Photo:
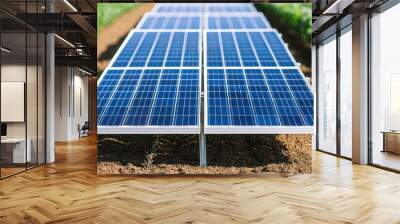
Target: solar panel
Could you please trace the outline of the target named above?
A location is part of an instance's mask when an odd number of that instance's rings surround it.
[[[101,78],[98,85],[98,125],[100,133],[146,133],[150,132],[155,133],[199,133],[199,114],[200,80],[199,69],[165,69],[109,69]]]
[[[232,133],[242,134],[257,133],[311,133],[313,129],[313,95],[308,84],[280,36],[275,30],[265,30],[249,29],[244,31],[221,30],[215,31],[207,30],[204,34],[206,50],[205,65],[206,63],[205,86],[205,115],[206,119],[205,132],[209,134]]]
[[[127,37],[103,74],[98,82],[98,131],[103,134],[146,133],[173,133],[177,134],[184,133],[199,133],[200,93],[200,64],[201,38],[199,30],[187,30],[183,31],[171,30],[154,31],[134,30]]]
[[[293,58],[284,44],[280,37],[275,30],[263,31],[252,31],[248,30],[246,31],[206,31],[205,36],[207,55],[206,61],[208,67],[230,67],[275,66],[296,66]],[[260,61],[255,60],[256,56]],[[242,62],[239,59],[241,56]]]
[[[198,67],[200,64],[200,31],[187,31],[183,32],[177,31],[164,31],[160,32],[152,31],[135,31],[130,33],[122,45],[120,51],[115,55],[117,55],[116,59],[112,61],[112,67],[182,67]]]
[[[229,14],[223,14],[219,13],[217,14],[211,13],[213,14],[208,14],[207,18],[207,22],[206,29],[265,29],[270,28],[270,24],[268,22],[265,18],[263,14],[257,13],[235,13],[235,15]]]
[[[137,27],[139,29],[201,29],[201,15],[197,13],[193,14],[191,13],[179,14],[172,15],[169,13],[146,13],[146,14]]]
[[[206,116],[205,133],[211,134],[224,133],[301,133],[312,131],[313,119],[313,96],[308,85],[301,74],[298,69],[259,69],[233,68],[217,69],[209,68],[205,77],[207,81],[206,88],[207,89],[205,106]]]

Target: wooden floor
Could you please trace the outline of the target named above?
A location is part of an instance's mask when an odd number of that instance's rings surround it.
[[[353,165],[348,161],[320,153],[314,153],[313,174],[296,176],[288,178],[272,175],[257,177],[196,177],[150,178],[126,176],[96,176],[96,143],[94,138],[87,139],[78,142],[57,145],[57,163],[40,167],[10,178],[0,181],[0,223],[184,223],[392,223],[400,223],[400,175],[372,167]]]

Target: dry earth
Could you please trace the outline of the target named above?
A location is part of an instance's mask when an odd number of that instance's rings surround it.
[[[231,175],[242,174],[247,175],[251,174],[278,173],[287,176],[302,173],[311,173],[311,135],[277,135],[272,137],[270,136],[266,137],[265,143],[270,145],[259,146],[258,149],[254,149],[254,145],[246,147],[229,146],[229,139],[222,140],[213,146],[221,147],[217,144],[226,144],[226,147],[220,148],[217,153],[211,146],[207,156],[211,164],[204,168],[192,164],[176,163],[167,161],[167,159],[161,160],[163,162],[157,165],[153,157],[150,162],[145,159],[140,163],[127,162],[123,163],[116,161],[105,161],[108,159],[101,159],[98,163],[97,170],[98,174],[132,174],[136,175],[163,174],[190,174],[223,175]],[[124,150],[129,150],[129,143],[115,139],[105,138],[100,140],[99,148],[102,147],[99,153],[113,153],[115,144],[119,145],[123,145],[128,148]],[[260,164],[255,156],[248,151],[260,150],[257,153],[262,156],[268,157],[264,164]],[[186,150],[174,151],[175,157],[187,157],[187,155],[182,156]],[[232,164],[243,164],[246,166],[232,166]],[[137,152],[132,155],[140,157]],[[130,154],[124,154],[125,159]],[[100,158],[108,156],[100,155]]]

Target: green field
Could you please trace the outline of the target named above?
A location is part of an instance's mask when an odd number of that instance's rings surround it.
[[[277,20],[278,25],[282,25],[286,28],[290,28],[293,32],[297,34],[301,41],[305,43],[310,43],[311,39],[312,29],[312,15],[311,17],[312,4],[306,3],[295,3],[297,4],[289,3],[276,3],[272,4],[268,3],[264,3],[260,4],[256,4],[257,8],[261,11],[267,14],[269,18]],[[270,22],[275,22],[274,20]]]
[[[97,28],[98,32],[99,32],[107,26],[111,24],[112,24],[113,21],[124,13],[138,6],[140,4],[134,3],[98,3],[97,6]]]

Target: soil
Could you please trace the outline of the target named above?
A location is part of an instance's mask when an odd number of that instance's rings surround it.
[[[143,3],[132,10],[125,13],[114,21],[110,26],[106,27],[98,34],[97,39],[97,63],[98,71],[103,71],[107,66],[112,57],[118,49],[118,48],[132,28],[136,27],[136,26],[142,18],[145,13],[150,11],[153,7],[154,3]]]
[[[224,175],[257,175],[269,173],[279,173],[286,176],[302,173],[311,173],[311,135],[226,135],[222,136],[212,135],[207,137],[207,153],[208,167],[198,167],[198,137],[189,135],[181,136],[162,135],[148,136],[105,136],[99,137],[99,156],[97,170],[98,174],[116,174],[155,175],[166,174],[185,175],[189,174]]]

